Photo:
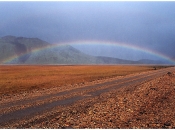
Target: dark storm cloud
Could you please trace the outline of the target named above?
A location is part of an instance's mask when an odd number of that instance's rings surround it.
[[[49,42],[63,42],[77,40],[101,40],[131,43],[137,45],[157,50],[168,55],[175,57],[174,49],[173,49],[175,41],[175,2],[0,2],[0,36],[10,35],[30,37],[37,37],[45,40]]]

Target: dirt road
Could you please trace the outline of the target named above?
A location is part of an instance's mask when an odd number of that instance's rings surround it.
[[[68,89],[64,91],[60,91],[56,92],[56,91],[51,92],[48,94],[42,94],[35,96],[20,95],[24,97],[22,98],[13,98],[9,100],[4,100],[0,101],[0,128],[4,128],[11,127],[9,128],[18,127],[26,127],[25,125],[21,124],[24,120],[25,124],[28,124],[25,122],[30,122],[31,119],[36,117],[39,118],[46,113],[50,113],[54,112],[55,109],[60,109],[64,107],[65,108],[77,103],[80,103],[80,101],[85,101],[90,99],[95,99],[101,95],[101,94],[113,91],[122,87],[132,86],[136,86],[149,81],[156,78],[168,73],[169,72],[175,71],[175,67],[170,67],[172,68],[168,68],[146,72],[141,73],[122,77],[123,78],[114,79],[110,81],[103,82],[92,85],[83,85],[79,87],[75,88],[68,88]],[[17,124],[18,125],[13,125],[13,124]]]

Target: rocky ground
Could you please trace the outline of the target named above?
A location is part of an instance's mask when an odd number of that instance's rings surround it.
[[[47,112],[42,115],[33,118],[26,122],[24,121],[19,122],[10,127],[13,128],[175,128],[175,110],[174,112],[175,104],[175,72],[170,72],[163,76],[142,84],[138,86],[129,86],[122,88],[116,90],[111,92],[101,94],[99,97],[90,98],[85,100],[81,100],[70,106],[65,107],[65,106],[54,108],[51,112]]]

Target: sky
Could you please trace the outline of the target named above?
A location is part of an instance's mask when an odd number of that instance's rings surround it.
[[[8,35],[27,37],[36,37],[51,43],[67,43],[75,41],[82,41],[83,46],[73,45],[75,47],[88,54],[109,56],[136,60],[144,58],[151,58],[156,59],[151,55],[147,55],[142,52],[118,46],[107,46],[103,44],[100,45],[100,42],[107,43],[111,42],[116,43],[123,43],[128,44],[131,46],[138,46],[141,48],[147,48],[147,50],[151,50],[175,59],[175,50],[174,52],[175,44],[175,1],[167,2],[163,1],[159,2],[145,1],[147,2],[125,2],[119,1],[107,2],[82,2],[63,2],[59,1],[49,2],[4,2],[0,1],[0,37]],[[99,44],[88,44],[90,45],[83,44],[83,41],[95,41]]]

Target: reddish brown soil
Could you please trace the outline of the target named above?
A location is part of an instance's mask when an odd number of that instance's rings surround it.
[[[8,123],[1,126],[0,128],[175,128],[175,110],[174,112],[175,104],[175,71],[173,68],[171,72],[162,76],[143,83],[139,85],[128,85],[118,89],[103,93],[98,96],[80,100],[71,105],[65,106],[66,105],[55,107],[51,110],[24,120],[15,121],[12,123]],[[6,103],[7,104],[12,102],[19,98],[19,101],[21,101],[21,96],[16,94],[14,99],[8,98],[0,100],[2,104]],[[128,76],[120,77],[121,78],[131,77],[140,74],[133,74]],[[99,82],[113,81],[116,78]],[[143,75],[149,75],[149,72],[144,72]],[[14,111],[17,109],[24,109],[20,107],[10,111]],[[42,93],[47,92],[47,90],[42,90]],[[25,97],[30,98],[30,93]],[[36,95],[33,92],[31,95]],[[66,97],[59,97],[63,99]],[[81,88],[79,85],[77,88]],[[73,93],[70,97],[73,97]],[[88,97],[90,95],[84,95]],[[56,88],[52,91],[57,90]],[[88,84],[93,84],[92,82]],[[56,100],[55,98],[51,100]],[[24,108],[28,106],[26,105]],[[6,110],[0,110],[5,111]]]
[[[82,103],[82,105],[76,105],[67,108],[63,108],[55,114],[48,116],[43,120],[37,120],[41,123],[38,123],[30,122],[35,124],[31,127],[30,124],[26,125],[27,127],[36,128],[175,128],[175,110],[174,112],[175,104],[175,72],[171,75],[164,75],[163,77],[155,79],[149,82],[143,84],[139,86],[134,86],[123,88],[119,90],[101,95],[99,98],[95,99],[98,102],[90,104]]]
[[[0,66],[0,98],[2,96],[19,93],[28,91],[29,92],[33,90],[39,90],[47,88],[51,88],[55,87],[58,88],[62,88],[62,86],[79,84],[82,83],[95,81],[101,79],[110,78],[120,76],[122,76],[135,73],[148,71],[156,69],[155,68],[155,66],[128,66],[102,65],[88,65],[60,66],[52,65],[44,66],[40,65],[36,66],[20,65],[6,65],[8,66],[3,65],[5,66]],[[164,68],[164,66],[156,66],[157,69],[162,68]]]

